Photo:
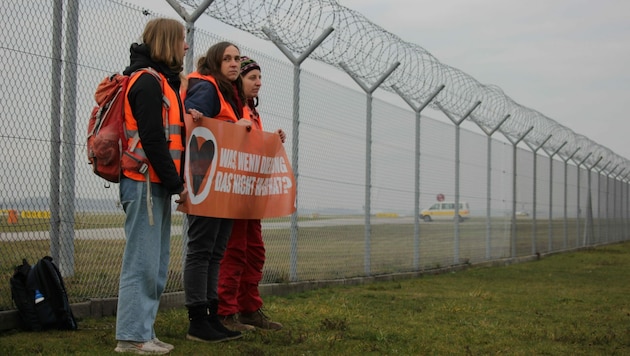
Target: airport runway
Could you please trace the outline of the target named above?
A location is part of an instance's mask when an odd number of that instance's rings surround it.
[[[75,239],[93,240],[104,239],[124,239],[124,230],[121,226],[120,228],[88,229],[74,230]],[[316,220],[298,221],[298,227],[350,226],[353,225],[364,225],[365,221],[364,217],[354,217],[350,218],[324,218]],[[41,240],[50,240],[50,235],[49,231],[31,231],[27,232],[0,232],[0,241],[18,241]],[[374,225],[381,224],[414,224],[414,219],[410,216],[406,217],[371,217],[370,223]],[[269,222],[263,221],[262,226],[263,230],[278,229],[290,229],[290,222]],[[181,225],[173,225],[171,232],[174,235],[181,235],[183,229]]]

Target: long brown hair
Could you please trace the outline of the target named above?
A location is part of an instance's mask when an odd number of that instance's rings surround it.
[[[175,73],[179,73],[183,71],[183,58],[185,53],[183,51],[182,42],[184,39],[184,26],[176,20],[165,18],[156,18],[148,22],[145,27],[142,38],[144,43],[148,46],[151,52],[151,58],[158,62],[162,62],[168,65]]]
[[[225,50],[232,45],[240,51],[240,50],[237,46],[229,42],[224,41],[215,44],[208,49],[205,55],[198,60],[197,65],[197,71],[203,75],[210,75],[214,77],[224,98],[235,103],[239,101],[235,98],[233,86],[236,85],[237,90],[239,97],[241,103],[246,103],[246,99],[242,87],[242,80],[240,76],[232,83],[221,71],[221,67]]]

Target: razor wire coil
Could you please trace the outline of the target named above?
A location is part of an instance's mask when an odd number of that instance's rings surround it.
[[[335,30],[309,57],[339,68],[343,62],[353,76],[365,83],[374,83],[396,60],[402,64],[383,83],[380,88],[393,93],[395,88],[409,100],[423,104],[438,85],[446,86],[428,106],[462,118],[478,101],[482,102],[470,115],[471,120],[487,130],[492,130],[509,114],[510,118],[501,125],[500,132],[512,140],[517,140],[527,133],[523,139],[531,148],[542,145],[546,152],[556,152],[562,157],[571,157],[575,163],[585,160],[584,165],[594,168],[600,162],[611,162],[611,166],[630,166],[629,161],[597,143],[575,132],[537,111],[519,104],[509,97],[497,86],[490,84],[482,84],[466,73],[441,62],[419,45],[407,42],[370,21],[358,12],[341,5],[334,0],[215,0],[204,12],[209,16],[265,40],[269,40],[262,29],[267,28],[273,35],[274,39],[296,53],[301,53],[327,28],[331,27]],[[194,10],[202,4],[202,0],[177,0],[184,6]]]

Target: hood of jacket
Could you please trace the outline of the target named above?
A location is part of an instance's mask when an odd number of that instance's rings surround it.
[[[178,88],[180,84],[180,78],[179,73],[174,72],[168,65],[162,62],[157,62],[152,59],[150,55],[150,48],[145,44],[141,44],[135,43],[131,45],[130,52],[130,65],[124,69],[123,74],[128,75],[139,69],[143,68],[150,67],[163,74],[167,79],[171,87]]]

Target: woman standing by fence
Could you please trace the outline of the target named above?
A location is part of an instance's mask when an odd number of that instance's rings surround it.
[[[224,257],[221,262],[221,266],[219,274],[219,308],[218,313],[223,323],[228,329],[243,331],[252,330],[256,327],[277,330],[282,328],[282,324],[270,320],[268,316],[262,312],[263,302],[259,292],[258,286],[262,278],[265,259],[265,250],[260,219],[236,219],[233,224],[231,237],[228,242]],[[241,57],[241,77],[246,100],[244,108],[244,116],[250,120],[255,129],[262,130],[262,121],[256,108],[258,103],[258,92],[261,86],[261,69],[257,62],[247,57]],[[279,128],[276,132],[283,144],[287,135]]]
[[[185,304],[188,310],[190,324],[186,338],[192,340],[206,342],[218,342],[242,337],[240,332],[226,329],[217,317],[218,299],[217,288],[220,262],[223,257],[227,242],[232,230],[232,219],[202,216],[188,214],[188,239],[184,273]],[[216,119],[245,126],[250,126],[249,120],[242,120],[244,98],[240,76],[240,51],[236,46],[228,42],[220,42],[210,47],[204,56],[199,59],[196,72],[189,74],[189,86],[186,94],[185,105],[195,120]]]
[[[139,140],[135,153],[145,157],[148,162],[148,175],[124,169],[120,184],[120,199],[126,215],[125,226],[126,241],[119,284],[116,325],[117,352],[165,354],[175,347],[159,340],[155,335],[154,324],[161,296],[166,285],[170,252],[171,210],[171,196],[178,193],[177,203],[185,201],[187,193],[181,174],[181,159],[184,145],[182,136],[183,120],[183,107],[179,96],[180,74],[183,69],[183,59],[188,46],[185,41],[185,30],[182,24],[172,19],[157,18],[148,22],[144,30],[142,44],[133,44],[130,50],[131,54],[130,65],[122,72],[127,76],[141,69],[149,68],[156,73],[143,73],[132,76],[125,100],[125,130],[138,132]],[[164,97],[170,101],[170,107],[164,109],[163,104]],[[164,122],[163,110],[168,110],[168,122]],[[169,137],[165,136],[164,124],[168,126]]]

